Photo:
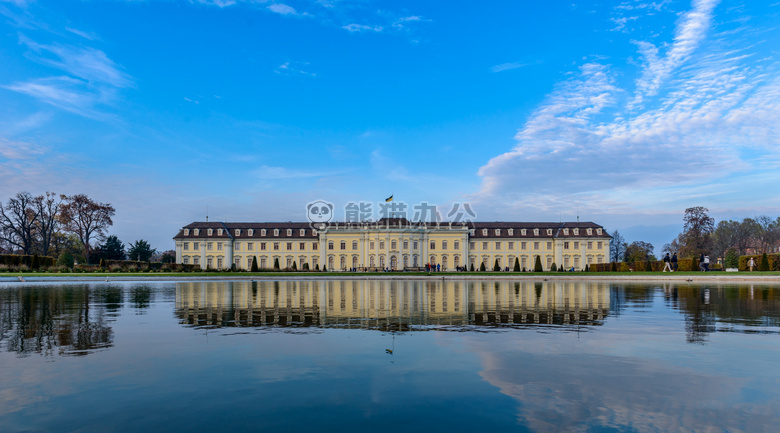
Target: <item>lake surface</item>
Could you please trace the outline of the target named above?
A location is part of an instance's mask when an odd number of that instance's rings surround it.
[[[0,283],[0,430],[4,432],[39,431],[63,432],[78,431],[306,431],[331,432],[501,431],[652,432],[682,431],[776,432],[780,423],[780,286],[772,285],[621,284],[612,282],[414,281],[364,280],[249,282]]]

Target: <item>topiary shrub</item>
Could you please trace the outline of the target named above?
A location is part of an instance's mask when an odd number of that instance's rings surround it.
[[[257,263],[257,257],[255,256],[253,256],[252,263],[250,271],[253,272],[257,272],[259,271]]]
[[[618,271],[617,267],[617,263],[616,262],[612,262],[611,267],[611,272],[616,272]]]
[[[474,263],[471,263],[470,266],[470,270],[471,272],[475,272],[475,270]]]
[[[514,272],[520,272],[520,267],[519,258],[516,258],[513,269]]]
[[[555,262],[552,262],[552,264],[550,268],[551,273],[552,272],[554,272],[558,271],[557,264],[556,266]]]
[[[482,262],[479,269],[480,272],[485,272],[486,270],[486,268],[484,262]]]
[[[297,271],[297,264],[294,260],[292,266],[292,271]]]
[[[536,256],[534,268],[534,272],[543,272],[543,269],[540,256]]]
[[[584,270],[585,272],[589,272],[590,268],[589,270],[589,266],[587,263]]]
[[[273,269],[277,271],[280,269],[278,257],[274,259],[274,264]],[[324,267],[323,268],[324,270]]]
[[[496,259],[494,264],[493,271],[497,272],[500,271],[500,267],[499,264],[498,259]]]
[[[769,264],[768,257],[767,253],[763,253],[760,262],[758,270],[761,271],[769,271],[770,269]]]

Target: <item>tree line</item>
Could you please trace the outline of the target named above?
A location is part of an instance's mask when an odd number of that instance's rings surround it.
[[[698,257],[703,254],[715,258],[724,258],[729,251],[737,255],[773,253],[780,239],[780,217],[775,218],[765,215],[745,218],[740,221],[734,220],[722,220],[716,223],[714,218],[709,215],[709,208],[698,206],[686,209],[683,218],[683,230],[670,242],[663,246],[662,253],[677,254],[681,258]],[[610,260],[614,262],[630,262],[656,260],[653,254],[653,245],[647,242],[637,241],[628,244],[617,230],[611,234],[613,238],[610,247]]]
[[[129,257],[134,260],[149,261],[156,252],[146,241],[140,240],[130,245],[128,252],[115,236],[107,236],[109,227],[113,225],[113,217],[116,211],[110,203],[102,203],[94,200],[84,194],[67,195],[48,192],[37,196],[23,190],[7,200],[7,204],[0,203],[0,254],[14,254],[51,256],[56,257],[69,256],[71,265],[73,260],[84,263],[97,263],[102,259],[124,260]]]

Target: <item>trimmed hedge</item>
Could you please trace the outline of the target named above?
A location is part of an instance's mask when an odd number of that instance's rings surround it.
[[[47,256],[26,255],[0,254],[0,265],[5,265],[9,267],[18,267],[24,265],[31,269],[47,268],[55,266],[56,262],[56,258]]]
[[[739,256],[739,262],[738,269],[741,271],[749,271],[748,262],[751,257],[755,260],[755,264],[754,271],[759,270],[762,260],[763,253],[758,255],[749,255]],[[780,254],[767,254],[768,264],[768,270],[775,271],[780,270]]]

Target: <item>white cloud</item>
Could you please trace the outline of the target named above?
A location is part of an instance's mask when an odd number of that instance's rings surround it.
[[[285,4],[279,3],[275,3],[268,6],[269,10],[275,13],[283,15],[299,15],[294,8]]]
[[[381,32],[384,28],[380,26],[371,26],[352,23],[341,27],[351,32],[359,32],[368,31]]]
[[[28,95],[48,104],[82,116],[97,119],[106,119],[107,117],[96,108],[97,105],[107,103],[114,99],[111,91],[101,91],[87,90],[88,86],[83,81],[64,76],[60,76],[15,83],[2,87],[12,91]]]

